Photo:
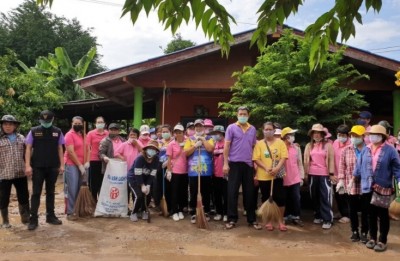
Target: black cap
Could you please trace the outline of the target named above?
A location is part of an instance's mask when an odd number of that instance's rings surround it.
[[[108,127],[108,129],[118,129],[119,131],[120,127],[119,124],[115,123],[111,123]]]
[[[54,113],[48,110],[45,110],[41,112],[40,115],[39,119],[42,121],[47,122],[51,122],[54,118]]]

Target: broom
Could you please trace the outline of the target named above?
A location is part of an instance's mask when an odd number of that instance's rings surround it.
[[[91,193],[87,184],[88,178],[88,174],[86,171],[83,176],[82,184],[80,188],[80,190],[75,203],[74,212],[75,216],[80,217],[89,217],[93,216],[96,207],[96,203]],[[86,122],[84,122],[83,140],[84,156],[84,161],[85,163],[87,159],[86,140]]]
[[[201,181],[200,177],[201,173],[201,155],[200,157],[201,150],[199,146],[198,153],[198,164],[197,168],[198,176],[198,190],[197,197],[196,216],[196,223],[198,228],[203,229],[207,229],[209,228],[208,223],[205,216],[202,200],[201,189]]]
[[[163,181],[162,183],[163,187],[163,195],[160,202],[161,215],[165,216],[163,217],[168,217],[169,214],[166,200],[165,195],[165,169],[163,169],[163,173],[162,177]]]
[[[396,197],[391,203],[389,207],[389,215],[392,217],[399,219],[400,217],[400,193],[399,189],[398,184],[395,184]]]
[[[262,217],[263,222],[264,224],[273,223],[278,223],[280,220],[280,210],[276,203],[274,202],[273,197],[273,187],[274,179],[272,179],[271,182],[270,196],[260,207],[257,211],[257,215]]]
[[[145,209],[145,210],[148,215],[147,223],[150,223],[151,221],[151,217],[150,212],[148,208],[147,199],[148,195],[144,195]]]

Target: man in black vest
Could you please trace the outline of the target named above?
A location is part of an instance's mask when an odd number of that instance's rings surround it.
[[[40,125],[32,128],[26,138],[25,169],[26,175],[33,178],[32,179],[31,214],[28,229],[33,230],[37,228],[38,224],[38,212],[43,184],[46,181],[46,222],[55,225],[61,225],[62,223],[55,215],[54,211],[55,207],[55,185],[58,175],[64,172],[64,164],[63,151],[64,137],[60,129],[51,125],[54,119],[54,115],[51,111],[45,110],[40,113]]]

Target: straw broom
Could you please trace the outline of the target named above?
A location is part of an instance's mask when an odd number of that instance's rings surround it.
[[[96,203],[91,193],[87,184],[88,178],[88,173],[85,172],[83,176],[82,185],[81,185],[79,193],[76,200],[74,210],[74,214],[78,217],[89,217],[93,216],[96,207]],[[86,140],[86,122],[84,122],[83,140],[84,156],[84,161],[85,163],[87,159]]]
[[[273,197],[273,187],[274,179],[272,179],[271,182],[270,196],[260,207],[257,211],[257,215],[262,217],[263,222],[264,224],[273,223],[278,223],[280,220],[280,210],[276,203],[274,202]]]
[[[400,219],[400,193],[399,189],[398,184],[395,184],[396,193],[396,197],[391,203],[389,207],[389,215],[395,218]]]
[[[169,215],[167,204],[165,196],[165,172],[163,169],[163,173],[162,177],[163,181],[162,183],[163,187],[163,195],[161,199],[160,204],[161,213],[164,217],[168,217]]]
[[[198,176],[198,189],[197,198],[196,217],[196,223],[198,228],[203,229],[208,229],[209,227],[208,223],[206,219],[202,202],[202,196],[200,191],[201,189],[201,181],[200,177],[201,173],[201,158],[200,154],[201,150],[199,146],[198,153],[199,151],[198,158],[198,164],[197,168]]]

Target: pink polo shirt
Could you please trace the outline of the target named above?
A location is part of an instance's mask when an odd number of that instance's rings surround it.
[[[318,144],[314,144],[314,146],[310,153],[310,161],[309,174],[314,175],[323,176],[327,176],[328,174],[328,169],[326,164],[327,150],[326,148],[322,149],[322,143],[316,143]]]
[[[350,140],[349,137],[345,143],[338,142],[340,141],[338,139],[333,142],[334,157],[334,161],[335,165],[334,174],[337,178],[338,175],[339,165],[341,155],[344,148],[350,145]]]
[[[188,172],[188,167],[187,158],[185,153],[183,149],[183,145],[185,142],[184,140],[181,145],[175,139],[168,144],[166,151],[166,155],[171,158],[172,168],[172,173],[177,174],[187,174]]]
[[[75,153],[78,159],[81,164],[84,164],[84,154],[83,137],[81,133],[78,133],[71,129],[71,130],[66,133],[65,138],[65,146],[67,147],[72,145]],[[75,164],[71,159],[67,151],[66,150],[64,156],[65,164],[70,165],[75,165]]]
[[[215,147],[213,152],[214,158],[213,156],[214,162],[214,176],[217,177],[221,178],[224,177],[223,170],[224,159],[223,154],[225,140],[221,140],[215,143]]]
[[[294,184],[300,183],[301,179],[300,175],[301,175],[300,171],[300,167],[304,167],[303,166],[299,166],[298,157],[299,159],[298,150],[295,146],[297,145],[289,145],[291,146],[287,146],[288,150],[288,158],[285,162],[285,165],[286,175],[284,178],[284,186],[290,186]]]
[[[373,171],[375,171],[377,164],[379,156],[381,152],[382,147],[384,144],[385,143],[381,144],[374,152],[372,149],[372,144],[368,144],[367,147],[370,148],[372,157],[372,167]]]
[[[116,157],[118,156],[122,156],[127,163],[127,168],[128,172],[129,170],[132,166],[136,158],[140,153],[139,147],[141,148],[143,147],[140,141],[137,140],[138,145],[133,145],[133,144],[127,141],[122,143],[114,152],[114,156]]]
[[[109,132],[106,130],[103,131],[103,133],[101,133],[96,129],[89,131],[86,137],[86,142],[91,151],[90,156],[90,161],[100,161],[99,157],[98,159],[99,145],[101,140],[107,136],[108,136]]]

